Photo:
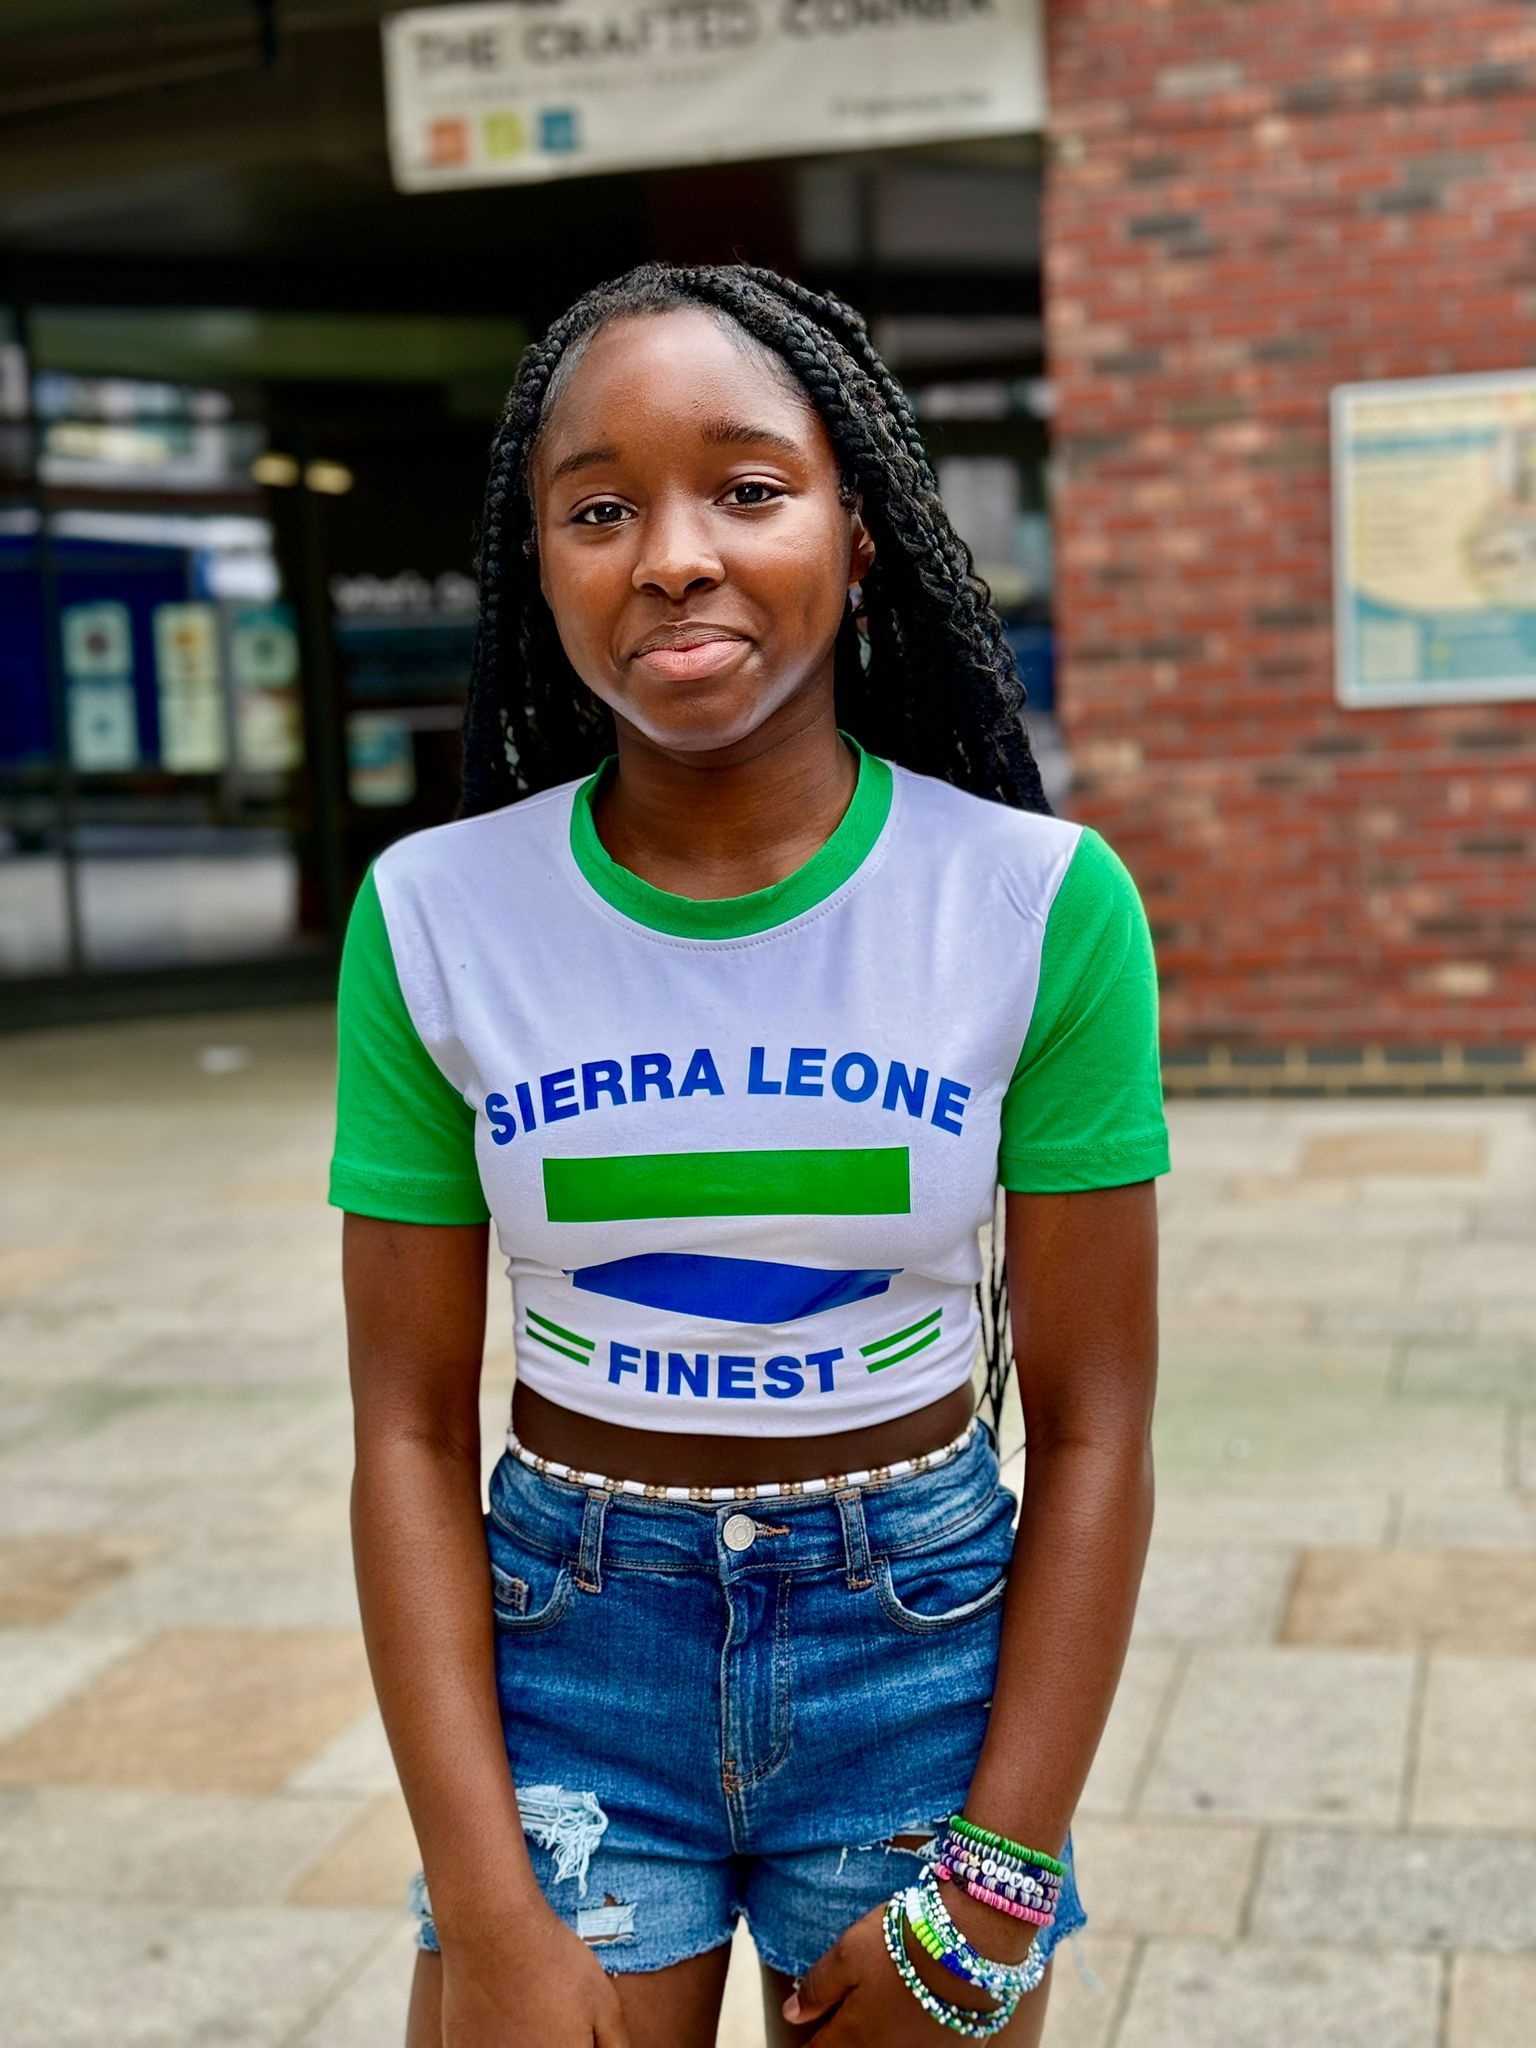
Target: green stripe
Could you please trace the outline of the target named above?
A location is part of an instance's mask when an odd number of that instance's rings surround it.
[[[847,1215],[905,1214],[910,1212],[909,1152],[905,1146],[884,1148],[738,1151],[544,1159],[543,1169],[547,1219],[551,1222],[601,1222],[755,1215]]]
[[[545,1336],[536,1329],[528,1328],[527,1335],[534,1341],[539,1342],[549,1349],[575,1362],[586,1366],[592,1363],[591,1355],[576,1351]]]
[[[931,1323],[939,1321],[942,1315],[942,1306],[902,1330],[860,1347],[860,1355],[867,1357],[911,1336]]]
[[[583,1347],[589,1351],[595,1349],[595,1340],[589,1339],[562,1326],[528,1307],[525,1311],[525,1318],[528,1322],[540,1324],[542,1330],[566,1339],[573,1344]]]
[[[936,1326],[924,1337],[902,1351],[869,1361],[867,1370],[873,1372],[910,1357],[938,1339],[940,1331]]]
[[[568,838],[572,855],[583,877],[615,910],[648,929],[697,940],[736,940],[785,924],[819,905],[850,881],[876,845],[891,810],[894,780],[889,762],[865,751],[850,733],[841,732],[858,764],[854,791],[842,819],[820,849],[785,879],[748,894],[721,899],[696,899],[661,890],[613,859],[599,837],[595,821],[595,798],[617,773],[617,755],[609,755],[573,795]]]

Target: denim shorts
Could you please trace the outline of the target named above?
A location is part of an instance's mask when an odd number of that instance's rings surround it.
[[[997,1663],[1017,1497],[1002,1484],[992,1436],[980,1426],[957,1456],[920,1473],[816,1495],[765,1495],[738,1504],[665,1501],[605,1491],[536,1471],[505,1451],[491,1474],[485,1529],[492,1577],[497,1679],[503,1731],[535,1875],[550,1903],[612,1972],[654,1971],[727,1942],[743,1913],[762,1959],[797,1978],[851,1925],[912,1878],[942,1819],[963,1805],[984,1735]],[[1087,1921],[1075,1886],[1070,1833],[1058,1917],[1037,1939],[1043,1953]],[[420,1871],[409,1886],[421,1947],[439,1947]]]

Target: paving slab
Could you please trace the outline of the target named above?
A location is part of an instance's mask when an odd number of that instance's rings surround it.
[[[354,1809],[348,1825],[329,1842],[284,1895],[291,1904],[302,1905],[402,1907],[411,1877],[422,1861],[402,1794],[396,1792],[370,1800],[360,1813]]]
[[[1171,1645],[1141,1644],[1133,1641],[1127,1650],[1118,1689],[1079,1804],[1079,1811],[1113,1816],[1129,1812],[1168,1705],[1183,1653]]]
[[[98,1785],[85,1789],[38,1786],[0,1834],[0,1889],[185,1905],[277,1905],[311,1868],[353,1832],[369,1805],[355,1798],[315,1797],[282,1799],[142,1792]],[[371,1900],[335,1899],[315,1903],[377,1903]]]
[[[1244,1303],[1291,1302],[1300,1294],[1315,1302],[1375,1298],[1387,1303],[1402,1297],[1411,1269],[1409,1250],[1398,1243],[1342,1242],[1330,1236],[1301,1244],[1277,1244],[1266,1238],[1233,1247],[1207,1244],[1186,1281],[1183,1296],[1186,1306],[1227,1301]],[[1304,1287],[1298,1277],[1304,1263]]]
[[[1351,1945],[1486,1949],[1516,1952],[1536,1949],[1536,1840],[1445,1830],[1410,1835],[1328,1829],[1274,1831],[1262,1858],[1250,1925],[1256,1937],[1334,1943],[1346,1929]]]
[[[1158,1469],[1177,1481],[1226,1476],[1239,1469],[1263,1478],[1292,1477],[1313,1487],[1353,1485],[1399,1489],[1417,1485],[1498,1491],[1506,1484],[1509,1432],[1503,1411],[1487,1404],[1407,1402],[1362,1399],[1342,1394],[1332,1397],[1211,1402],[1160,1400],[1153,1427]]]
[[[1536,1403],[1536,1342],[1523,1342],[1513,1336],[1501,1339],[1478,1336],[1454,1341],[1416,1337],[1404,1340],[1396,1385],[1401,1395],[1457,1400],[1476,1399]]]
[[[390,1929],[390,1915],[330,1909],[182,1907],[13,1896],[0,1914],[0,1979],[5,1985],[5,2048],[236,2048],[282,2048],[339,1980],[362,1963]]]
[[[78,1627],[109,1620],[146,1632],[175,1627],[219,1629],[236,1616],[245,1628],[343,1630],[360,1627],[355,1575],[346,1541],[283,1542],[274,1529],[266,1540],[229,1541],[213,1535],[181,1545],[80,1602],[73,1612]]]
[[[1415,1489],[1403,1494],[1396,1523],[1396,1541],[1408,1547],[1435,1549],[1465,1548],[1526,1553],[1536,1551],[1536,1496],[1506,1492],[1430,1491]]]
[[[70,1614],[95,1597],[120,1586],[144,1562],[166,1548],[166,1540],[119,1532],[99,1535],[56,1532],[0,1536],[0,1626],[48,1623]]]
[[[1160,1540],[1155,1532],[1144,1573],[1133,1629],[1133,1640],[1191,1642],[1261,1642],[1273,1639],[1286,1606],[1297,1553],[1279,1546],[1225,1548],[1177,1546]]]
[[[1074,1852],[1092,1929],[1113,1934],[1133,1936],[1234,1938],[1239,1932],[1263,1834],[1257,1826],[1136,1820],[1128,1821],[1085,1815],[1073,1823]]]
[[[1438,1957],[1403,1952],[1380,1954],[1294,1944],[1155,1942],[1146,1943],[1114,2048],[1298,2048],[1437,2048],[1443,1964]]]
[[[1439,1244],[1416,1257],[1415,1288],[1420,1299],[1455,1297],[1484,1303],[1490,1297],[1536,1302],[1536,1287],[1530,1243],[1511,1239]]]
[[[57,1623],[43,1627],[16,1626],[0,1629],[0,1756],[6,1741],[86,1687],[138,1646],[138,1637],[130,1630],[104,1628],[82,1633]]]
[[[1406,1763],[1414,1680],[1414,1659],[1395,1653],[1293,1648],[1201,1649],[1192,1652],[1139,1800],[1138,1816],[1200,1816],[1279,1822],[1315,1819],[1337,1825],[1392,1825],[1399,1808]]]
[[[398,1776],[382,1718],[375,1703],[320,1748],[284,1782],[286,1792],[373,1796],[398,1790]]]
[[[1472,1550],[1323,1548],[1302,1551],[1294,1586],[1279,1634],[1283,1643],[1455,1651],[1511,1656],[1536,1656],[1536,1556]]]
[[[1473,1303],[1448,1299],[1425,1300],[1401,1298],[1337,1299],[1318,1303],[1315,1315],[1315,1330],[1323,1337],[1368,1336],[1455,1336],[1472,1333],[1480,1327],[1478,1311]]]
[[[398,1925],[338,1978],[311,2010],[312,2015],[300,2035],[285,2043],[283,2048],[396,2048],[403,2040],[417,1949],[414,1920],[402,1913]],[[738,2048],[761,2048],[761,2043],[743,2040]]]
[[[1450,2003],[1445,2048],[1530,2048],[1533,2018],[1536,2013],[1536,1956],[1510,1956],[1468,1952],[1456,1954],[1452,1960]]]
[[[1241,1461],[1217,1480],[1158,1477],[1154,1537],[1171,1545],[1300,1545],[1304,1543],[1364,1544],[1384,1541],[1392,1520],[1395,1499],[1389,1488],[1340,1485],[1326,1492],[1309,1487],[1303,1479],[1291,1485],[1260,1478],[1246,1479]],[[1459,1498],[1482,1504],[1487,1496],[1476,1493]]]
[[[1329,1396],[1342,1391],[1368,1397],[1384,1396],[1393,1383],[1396,1347],[1392,1338],[1200,1340],[1185,1337],[1161,1345],[1158,1374],[1160,1397],[1219,1402],[1235,1398],[1284,1398]]]
[[[1102,1933],[1093,1922],[1066,1941],[1053,1959],[1044,2048],[1110,2048],[1125,1984],[1138,1946],[1132,1939]]]
[[[1413,1826],[1488,1830],[1536,1836],[1536,1658],[1432,1656],[1428,1661],[1409,1811]]]
[[[373,1696],[361,1636],[336,1631],[227,1630],[167,1631],[152,1637],[0,1746],[0,1784],[84,1784],[182,1791],[275,1792],[298,1767],[358,1716]]]
[[[1304,1143],[1295,1169],[1299,1177],[1349,1177],[1366,1174],[1421,1178],[1478,1179],[1487,1159],[1485,1135],[1474,1126],[1436,1127],[1420,1118],[1390,1124],[1314,1134]]]

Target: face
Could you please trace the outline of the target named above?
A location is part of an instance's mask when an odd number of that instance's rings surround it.
[[[697,754],[733,747],[804,706],[832,699],[833,648],[852,584],[865,575],[874,553],[861,517],[840,499],[837,461],[820,416],[776,358],[701,308],[615,320],[594,336],[543,425],[532,469],[541,586],[574,669],[628,731],[671,753]]]

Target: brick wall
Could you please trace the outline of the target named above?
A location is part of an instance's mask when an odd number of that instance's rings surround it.
[[[1047,0],[1052,129],[1045,216],[1045,295],[1055,416],[1060,712],[1077,769],[1071,809],[1103,831],[1141,883],[1159,952],[1167,1050],[1467,1046],[1488,1062],[1531,1035],[1536,1008],[1536,702],[1345,710],[1334,700],[1328,394],[1336,382],[1513,368],[1536,361],[1536,5],[1455,0]]]

